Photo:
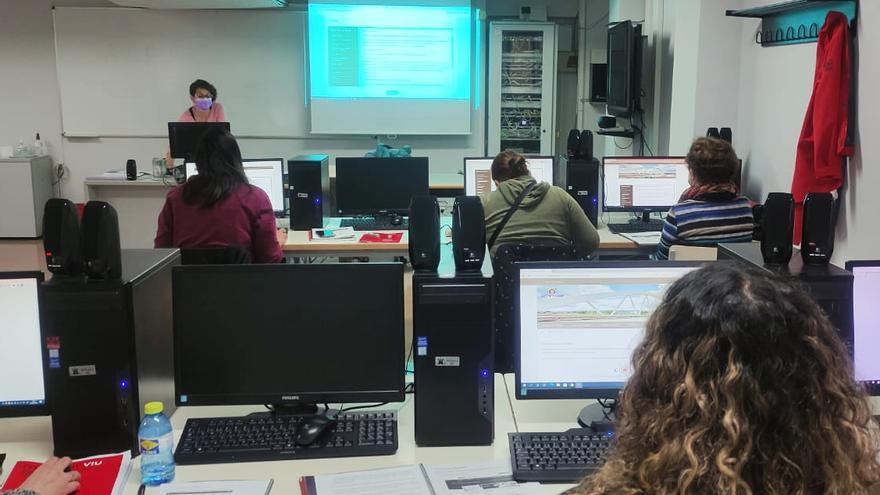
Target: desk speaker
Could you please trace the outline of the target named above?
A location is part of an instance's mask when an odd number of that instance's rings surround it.
[[[486,246],[486,234],[484,212],[479,197],[473,196],[458,196],[454,202],[452,216],[452,238],[453,254],[456,270],[461,272],[480,271],[484,261]]]
[[[787,264],[792,256],[792,248],[794,213],[794,202],[791,194],[774,192],[768,195],[763,208],[761,250],[765,263],[774,264]]]
[[[122,276],[120,237],[117,212],[109,203],[98,201],[89,201],[85,206],[82,219],[83,249],[85,264],[85,270],[89,278],[113,280],[118,280]]]
[[[426,270],[435,271],[440,263],[439,215],[440,217],[438,200],[432,196],[422,195],[412,197],[409,209],[409,251],[410,261],[414,270]]]
[[[834,246],[835,208],[835,201],[831,193],[808,193],[804,199],[801,250],[801,254],[804,264],[822,264],[829,263],[832,255]]]
[[[46,201],[43,218],[43,239],[44,251],[47,267],[49,271],[56,274],[73,275],[81,274],[83,270],[82,238],[76,206],[69,199],[53,198]]]

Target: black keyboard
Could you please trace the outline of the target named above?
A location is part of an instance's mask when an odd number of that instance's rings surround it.
[[[508,433],[514,480],[521,482],[574,483],[601,468],[605,461],[605,454],[610,450],[613,433],[597,434],[586,428],[576,429],[561,432],[546,433],[542,432]]]
[[[298,427],[303,418],[290,416],[258,416],[188,419],[174,455],[177,463],[182,465],[320,458],[392,455],[397,451],[398,446],[396,413],[387,411],[344,413],[337,416],[338,422],[324,438],[307,447],[297,446],[294,441]]]
[[[627,223],[609,223],[607,226],[611,232],[616,234],[627,233],[656,232],[661,232],[663,227],[663,222],[659,221],[653,221],[649,223],[645,222]]]
[[[397,217],[401,222],[395,225],[391,221],[391,217],[356,217],[343,219],[339,222],[341,227],[353,227],[355,231],[399,230],[408,230],[408,219],[404,217]]]

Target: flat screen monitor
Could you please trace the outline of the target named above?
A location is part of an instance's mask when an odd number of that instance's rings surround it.
[[[588,262],[534,262],[517,264],[519,273],[515,277],[518,321],[516,325],[516,398],[521,399],[583,399],[616,398],[630,376],[632,354],[644,335],[646,321],[661,301],[668,286],[687,273],[703,265],[698,262],[622,261],[618,262]]]
[[[665,212],[678,202],[682,194],[689,186],[688,180],[689,172],[685,157],[604,157],[603,165],[604,212],[628,212],[639,213],[656,211]]]
[[[856,380],[865,384],[871,395],[877,395],[880,391],[880,305],[878,305],[878,294],[880,294],[880,260],[846,261],[845,268],[853,273],[853,340],[854,370]]]
[[[45,415],[50,414],[47,407],[46,372],[49,361],[58,362],[58,349],[47,342],[41,325],[41,285],[44,277],[41,272],[0,272],[0,338],[0,411],[0,417],[11,417]]]
[[[607,95],[606,100],[607,110],[610,115],[621,117],[630,117],[632,113],[639,110],[638,102],[641,94],[641,74],[642,52],[641,26],[627,20],[615,24],[609,27],[607,35]]]
[[[175,267],[173,274],[173,316],[176,401],[182,405],[264,404],[288,405],[348,402],[390,402],[404,400],[404,323],[403,264],[399,263],[339,264],[195,265]]]
[[[243,159],[242,164],[249,183],[263,190],[269,197],[272,207],[275,212],[284,212],[283,177],[283,172],[284,160],[280,158],[259,158],[257,159]],[[185,164],[187,178],[194,176],[198,174],[195,162],[187,161]]]
[[[198,143],[204,133],[209,129],[218,128],[230,131],[230,126],[229,122],[168,122],[168,127],[169,145],[172,158],[189,159],[193,159],[195,154]]]
[[[491,175],[491,164],[495,158],[489,157],[470,157],[464,159],[465,194],[470,196],[486,194],[497,189]],[[553,185],[554,172],[554,160],[552,156],[539,156],[535,157],[526,157],[527,166],[531,175],[539,182],[546,182]]]
[[[429,194],[429,163],[427,157],[389,158],[349,158],[341,157],[336,159],[336,201],[338,214],[345,216],[356,215],[370,215],[390,213],[395,214],[407,214],[412,196]]]

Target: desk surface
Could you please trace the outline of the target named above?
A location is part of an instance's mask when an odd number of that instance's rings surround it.
[[[84,186],[106,186],[137,187],[165,187],[170,188],[177,185],[173,178],[167,177],[164,179],[156,179],[151,176],[141,176],[136,180],[102,179],[97,177],[84,179]],[[457,173],[431,173],[429,176],[429,188],[440,190],[464,190],[464,176]]]
[[[495,442],[490,446],[456,447],[417,447],[414,441],[414,415],[413,396],[408,394],[405,403],[390,404],[381,409],[398,411],[399,448],[395,455],[389,456],[220,464],[176,467],[176,481],[184,481],[274,478],[275,482],[271,493],[277,495],[294,495],[300,493],[298,481],[301,476],[391,467],[420,463],[434,465],[458,464],[510,458],[506,433],[516,431],[504,376],[495,374]],[[51,420],[44,418],[0,419],[0,443],[7,454],[5,474],[9,473],[14,463],[20,460],[43,460],[52,454]],[[187,418],[194,417],[240,416],[260,409],[253,406],[213,406],[209,407],[178,407],[171,419],[173,425],[176,445]],[[124,491],[125,495],[136,495],[139,484],[139,459],[136,457]],[[564,485],[542,485],[535,493],[558,493],[564,489]]]

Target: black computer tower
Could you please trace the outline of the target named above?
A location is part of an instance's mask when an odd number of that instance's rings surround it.
[[[600,199],[599,192],[601,184],[600,177],[600,166],[598,160],[592,159],[572,159],[567,161],[564,168],[565,178],[565,189],[583,210],[594,227],[598,228],[598,220],[600,205]]]
[[[437,272],[416,272],[413,276],[413,334],[415,381],[415,440],[418,446],[489,445],[494,441],[494,360],[493,283],[490,262],[487,255],[482,271],[456,275],[451,253],[447,246],[443,246],[440,265]]]
[[[309,230],[313,228],[323,228],[324,218],[328,218],[331,212],[329,166],[329,157],[323,153],[313,155],[299,155],[288,160],[289,195],[290,213],[290,229],[295,230]]]
[[[764,262],[760,243],[727,243],[719,245],[718,260],[730,259],[739,260],[770,271],[794,278],[803,288],[807,290],[825,312],[838,330],[841,338],[851,352],[853,348],[853,277],[851,272],[830,264],[806,265],[799,254],[791,257],[790,261],[783,265]]]
[[[46,327],[49,362],[47,389],[51,412],[55,456],[65,455],[75,458],[128,450],[134,454],[138,452],[137,431],[144,404],[151,401],[163,401],[168,416],[174,411],[172,316],[172,266],[180,264],[179,250],[174,249],[122,249],[122,279],[116,280],[88,281],[80,277],[55,277],[44,283],[43,323]]]

